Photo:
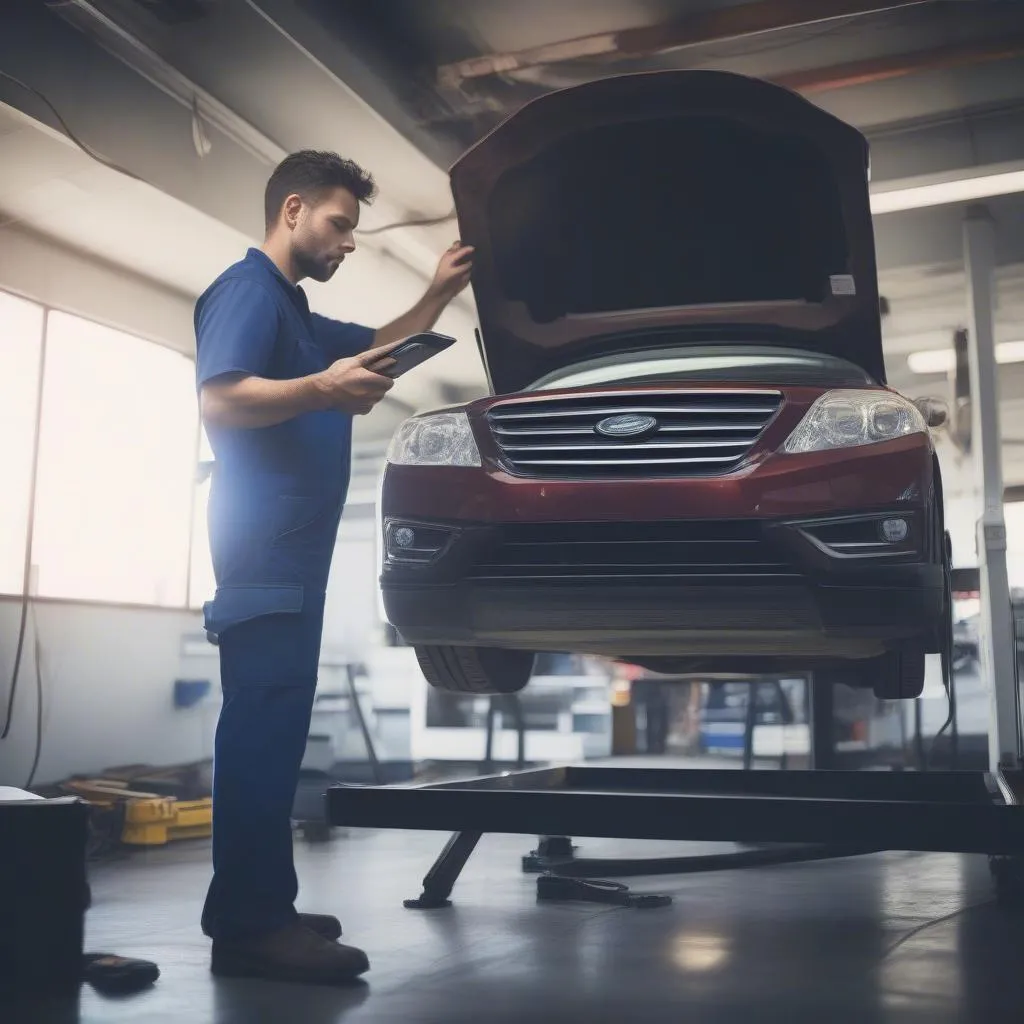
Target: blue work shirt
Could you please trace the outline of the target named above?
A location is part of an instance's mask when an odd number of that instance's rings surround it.
[[[302,611],[305,596],[321,598],[325,591],[339,523],[350,479],[352,416],[335,410],[308,412],[277,425],[258,429],[208,426],[208,435],[215,457],[208,513],[211,552],[217,587],[215,597],[204,606],[207,632],[214,638],[232,625],[266,614]],[[293,379],[319,372],[339,358],[354,356],[372,346],[374,329],[312,314],[303,290],[289,282],[264,252],[251,248],[244,259],[225,270],[198,300],[195,309],[197,387],[226,374],[247,374],[275,380]]]

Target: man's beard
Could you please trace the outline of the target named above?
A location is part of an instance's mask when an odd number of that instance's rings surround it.
[[[293,253],[294,262],[301,275],[321,283],[328,282],[338,268],[335,261],[317,256],[301,249],[296,249]]]

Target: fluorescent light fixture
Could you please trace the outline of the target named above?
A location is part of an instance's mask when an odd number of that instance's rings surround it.
[[[945,374],[952,371],[955,366],[955,351],[951,348],[949,349],[925,350],[912,353],[908,356],[907,362],[910,370],[916,374]]]
[[[945,349],[925,350],[912,353],[908,356],[908,366],[911,372],[924,375],[931,374],[947,374],[955,369],[955,354],[952,348]],[[1003,364],[1024,362],[1024,340],[1000,343],[995,346],[996,363]]]
[[[996,345],[996,359],[997,363],[1009,363],[1024,362],[1024,340],[1001,343]]]
[[[941,175],[933,175],[882,182],[873,190],[870,198],[871,212],[876,215],[962,202],[969,202],[1001,195],[1024,192],[1024,165],[1018,162],[974,168],[967,168]]]

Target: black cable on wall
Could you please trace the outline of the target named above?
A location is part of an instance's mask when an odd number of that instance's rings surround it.
[[[37,383],[36,406],[26,523],[25,556],[22,585],[19,629],[13,668],[9,685],[5,718],[0,740],[6,740],[11,732],[31,602],[34,530],[44,393],[49,309],[43,306]],[[24,788],[28,789],[34,781],[41,755],[43,720],[43,690],[40,660],[41,652],[37,620],[33,616],[37,704],[36,713],[35,746],[32,765]]]

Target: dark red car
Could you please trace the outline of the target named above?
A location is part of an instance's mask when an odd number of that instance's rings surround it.
[[[939,651],[949,632],[947,552],[939,471],[924,414],[885,384],[865,139],[859,132],[785,89],[729,73],[671,71],[606,79],[537,98],[467,152],[450,173],[463,239],[476,247],[473,287],[480,318],[479,344],[493,396],[462,407],[416,416],[393,439],[383,484],[383,598],[389,621],[415,650],[428,681],[441,689],[480,693],[512,693],[527,684],[536,651],[568,651],[613,657],[667,673],[813,670],[823,677],[873,689],[883,698],[911,698],[922,692],[925,653]]]

